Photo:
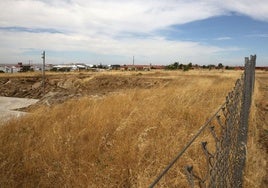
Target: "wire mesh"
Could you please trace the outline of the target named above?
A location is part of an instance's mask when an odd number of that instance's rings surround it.
[[[217,188],[220,187],[243,187],[243,176],[246,159],[246,149],[248,126],[248,121],[252,95],[254,90],[255,74],[256,55],[249,57],[251,58],[245,57],[245,63],[244,72],[241,76],[241,78],[237,80],[233,89],[227,96],[225,102],[215,114],[200,128],[198,132],[182,151],[181,150],[175,158],[163,171],[149,187],[154,187],[173,165],[183,154],[203,131],[209,129],[210,133],[214,141],[215,149],[212,153],[207,147],[208,142],[205,141],[201,142],[201,146],[207,165],[207,174],[202,177],[195,173],[194,166],[188,164],[185,168],[185,173],[190,187],[195,187],[196,185],[202,188],[207,187]]]

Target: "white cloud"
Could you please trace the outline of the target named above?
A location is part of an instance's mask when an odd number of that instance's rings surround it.
[[[9,56],[18,56],[23,53],[25,48],[44,49],[58,51],[86,51],[97,54],[104,55],[115,55],[126,57],[134,55],[147,58],[157,63],[173,61],[180,58],[186,61],[209,61],[208,57],[223,51],[230,51],[239,50],[236,48],[222,48],[215,46],[202,44],[198,42],[173,41],[167,40],[160,35],[151,34],[158,30],[166,29],[170,26],[227,14],[232,11],[247,15],[256,19],[264,20],[268,20],[268,2],[258,0],[253,3],[248,0],[240,0],[234,1],[228,0],[220,2],[215,0],[200,1],[198,0],[185,1],[181,0],[136,0],[132,1],[120,0],[30,0],[4,0],[0,2],[0,27],[12,27],[16,26],[28,28],[50,28],[63,33],[34,33],[14,31],[0,31],[0,37],[1,61],[6,61]],[[119,37],[128,33],[134,34],[124,38]],[[147,35],[143,38],[135,37],[136,34]],[[217,40],[228,40],[226,36]]]
[[[14,36],[14,33],[8,33],[0,32],[0,39],[5,46],[6,51],[2,51],[1,57],[11,56],[12,53],[16,52],[17,55],[31,49],[39,50],[40,52],[45,49],[52,51],[87,51],[91,53],[97,54],[101,57],[113,54],[122,57],[122,61],[119,63],[128,63],[124,61],[133,55],[139,58],[140,63],[147,63],[152,62],[156,64],[166,64],[178,60],[186,62],[192,61],[204,63],[208,61],[211,55],[226,51],[232,51],[239,50],[236,48],[221,48],[214,46],[203,45],[197,42],[170,41],[160,37],[140,39],[132,38],[117,40],[103,36],[92,37],[80,35],[66,35],[58,33],[54,34],[48,33],[39,33],[17,32]],[[113,59],[107,59],[107,63],[114,63]],[[37,60],[40,61],[40,55],[38,52],[36,55]],[[60,59],[58,59],[55,63],[60,63]],[[25,60],[31,58],[27,56]],[[17,51],[13,50],[17,48]]]
[[[46,3],[43,1],[33,1],[29,0],[19,1],[14,1],[10,0],[5,2],[1,1],[0,4],[1,25],[3,26],[18,25],[26,27],[50,27],[79,32],[83,32],[88,31],[89,33],[102,31],[103,32],[110,33],[126,31],[137,32],[150,32],[154,30],[163,28],[175,24],[182,24],[192,21],[204,19],[213,16],[223,14],[222,10],[209,3],[197,1],[192,1],[188,2],[171,0],[163,1],[154,1],[150,0],[146,1],[123,1],[117,0],[111,1],[95,0],[86,1],[82,0],[70,1],[50,1]]]
[[[225,37],[219,37],[214,40],[218,40],[221,41],[224,40],[231,40],[232,38],[227,36]]]
[[[220,5],[221,6],[230,12],[231,11],[236,12],[240,14],[246,15],[255,19],[267,22],[268,20],[268,1],[266,0],[253,0],[255,1],[249,0],[225,0],[221,2]]]

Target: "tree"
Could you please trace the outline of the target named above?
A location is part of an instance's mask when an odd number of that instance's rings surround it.
[[[176,62],[172,65],[174,65],[174,69],[178,69],[179,65],[179,64],[180,63]]]
[[[203,65],[202,68],[205,69],[208,67],[205,65]]]
[[[183,71],[188,71],[190,67],[188,66],[190,65],[183,65]]]
[[[189,68],[192,68],[192,64],[191,61],[188,65]]]
[[[179,65],[179,63],[177,62],[174,63],[167,66],[166,65],[166,69],[173,70],[174,70],[178,69]]]
[[[220,69],[224,68],[223,67],[223,64],[221,63],[219,63],[217,68]]]

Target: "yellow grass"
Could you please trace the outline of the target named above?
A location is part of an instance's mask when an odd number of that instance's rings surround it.
[[[267,122],[265,122],[265,112],[259,112],[264,104],[263,102],[267,102],[267,96],[261,88],[266,88],[267,93],[267,84],[268,76],[267,72],[263,72],[259,71],[261,72],[257,72],[256,76],[255,89],[251,107],[251,111],[249,124],[249,128],[247,148],[247,158],[245,176],[245,187],[256,187],[254,188],[263,187],[267,187],[267,180],[268,174],[267,165],[268,167],[267,160],[267,148],[261,144],[262,140],[261,135],[261,131],[267,131]],[[266,78],[266,80],[262,80],[262,78]]]
[[[42,107],[31,114],[20,119],[12,121],[0,128],[0,187],[85,187],[147,187],[191,138],[205,121],[209,118],[224,101],[227,94],[233,87],[236,79],[240,76],[240,72],[213,72],[191,71],[189,72],[164,72],[142,73],[143,76],[160,77],[170,79],[170,83],[151,89],[130,89],[100,97],[85,97],[75,100],[70,100],[64,103],[51,107]],[[183,169],[186,164],[193,164],[201,177],[205,173],[203,156],[197,141],[182,158],[159,183],[159,187],[188,187]],[[125,73],[111,72],[108,74],[117,74],[124,75],[137,73]],[[85,77],[84,82],[89,81]]]

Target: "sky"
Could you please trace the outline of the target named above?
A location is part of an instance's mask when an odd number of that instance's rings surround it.
[[[257,54],[257,66],[268,66],[268,0],[159,0],[0,0],[0,64],[23,62],[24,63],[42,63],[41,53],[46,50],[46,63],[58,64],[67,63],[106,64],[132,64],[133,55],[135,59],[135,64],[142,64],[165,65],[177,62],[185,64],[189,63],[203,65],[214,64],[233,65],[240,66],[244,64],[244,57]]]

